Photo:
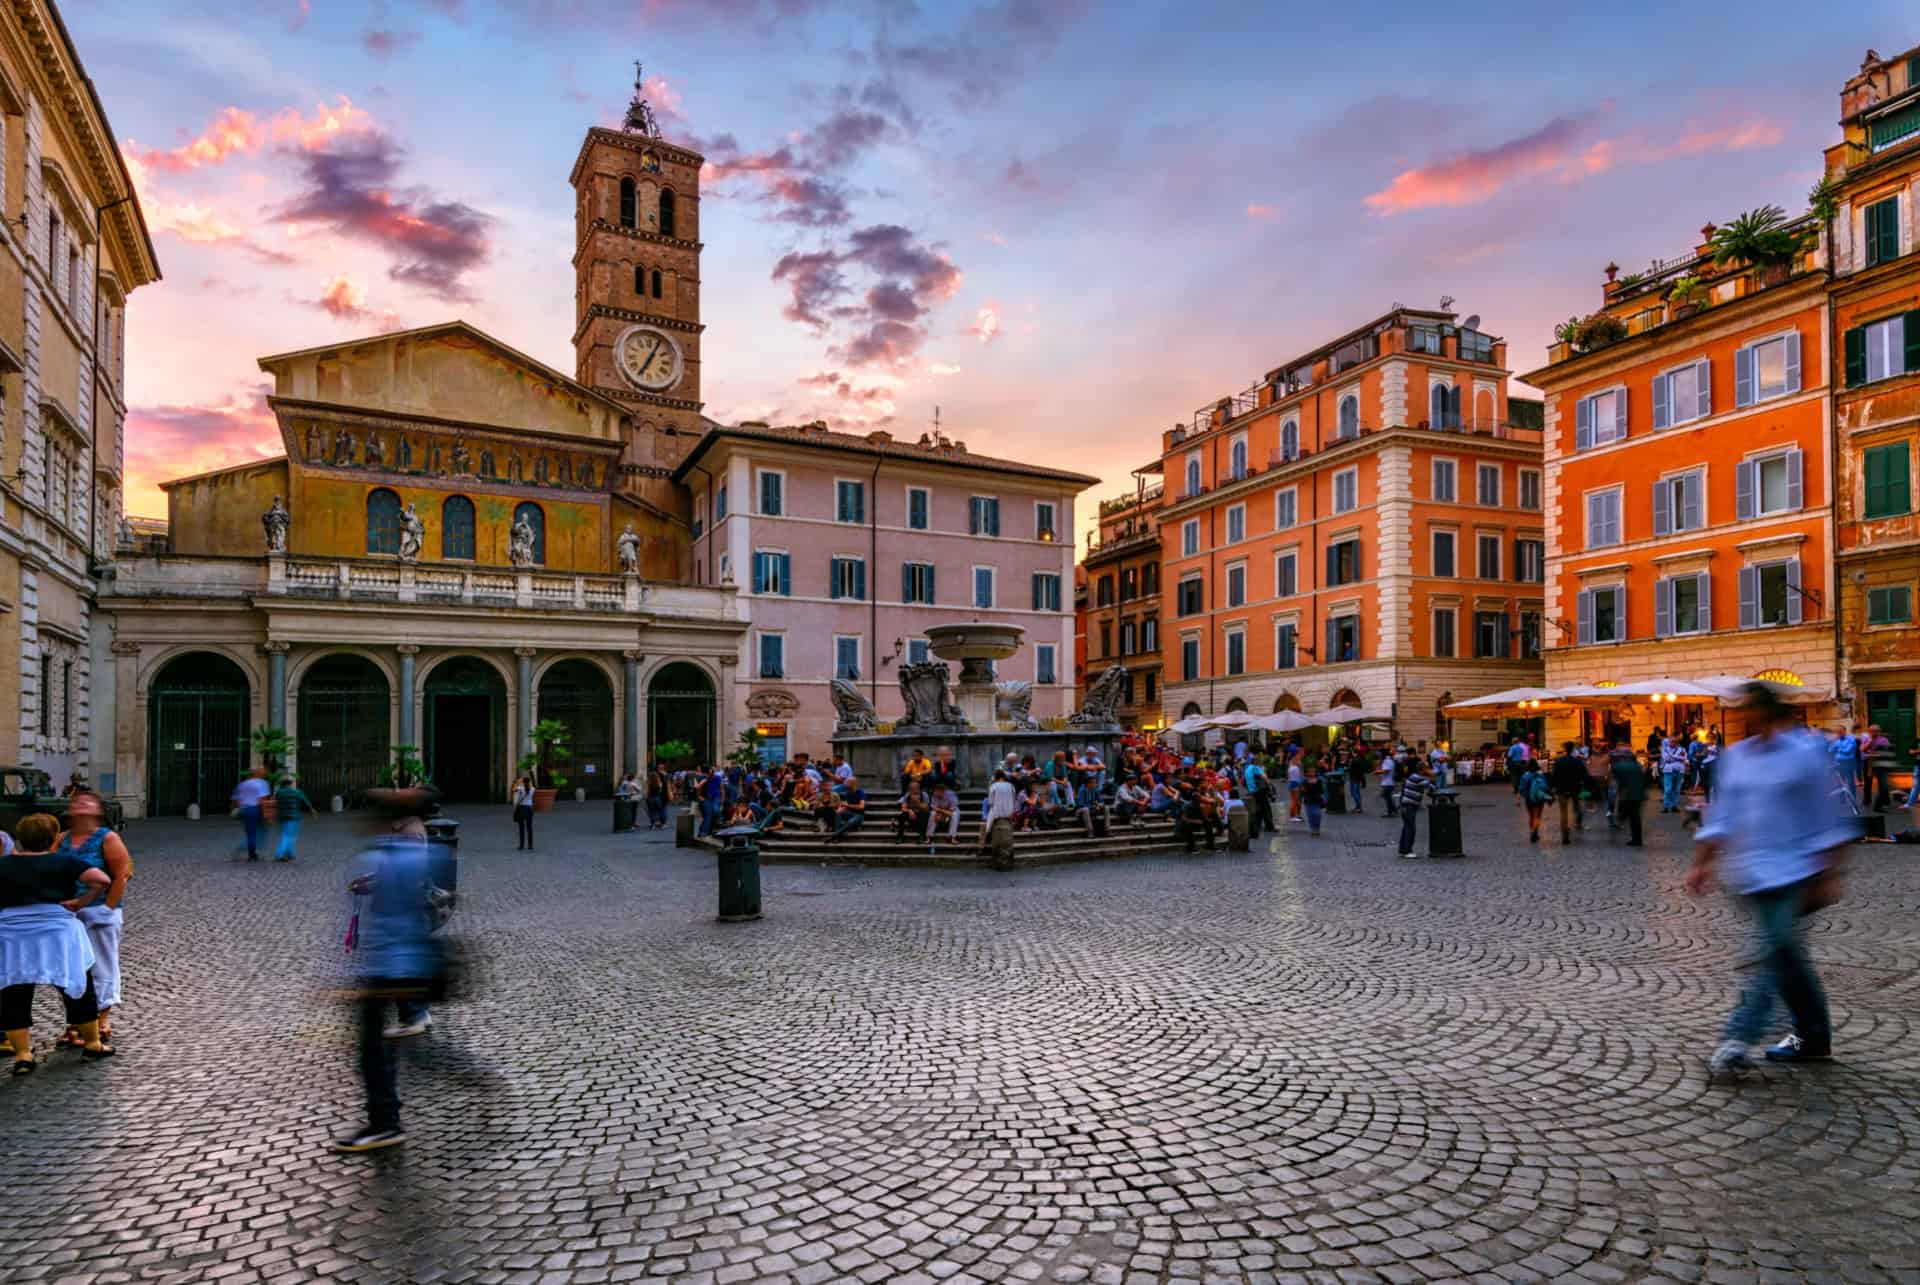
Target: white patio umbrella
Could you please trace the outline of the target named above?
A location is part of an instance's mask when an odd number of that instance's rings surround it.
[[[1256,719],[1246,725],[1246,729],[1281,734],[1304,730],[1317,726],[1308,716],[1295,711],[1283,710]]]
[[[1206,720],[1201,716],[1193,716],[1181,720],[1161,730],[1160,735],[1192,735],[1204,730]]]
[[[1685,700],[1711,700],[1719,698],[1717,692],[1691,680],[1667,677],[1615,684],[1609,687],[1583,686],[1560,688],[1560,697],[1566,703],[1589,706],[1619,704],[1659,704],[1674,698]]]
[[[1310,716],[1310,721],[1316,726],[1333,726],[1348,723],[1362,722],[1383,724],[1392,722],[1392,714],[1385,712],[1371,711],[1356,707],[1340,706]]]
[[[1200,727],[1208,729],[1237,729],[1247,727],[1255,721],[1252,715],[1244,711],[1229,711],[1219,715],[1206,717],[1200,720]]]
[[[1459,711],[1476,711],[1482,713],[1492,713],[1508,708],[1526,710],[1541,705],[1558,705],[1562,703],[1559,690],[1541,687],[1520,687],[1452,703],[1445,708],[1449,714]]]

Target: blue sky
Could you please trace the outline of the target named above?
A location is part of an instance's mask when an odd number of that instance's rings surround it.
[[[700,146],[713,165],[703,187],[704,388],[710,415],[922,431],[934,413],[973,449],[1089,471],[1112,493],[1156,450],[1157,432],[1285,359],[1400,302],[1431,306],[1445,293],[1508,339],[1517,371],[1540,363],[1553,323],[1596,306],[1604,263],[1632,268],[1691,246],[1701,225],[1771,201],[1798,211],[1836,129],[1838,89],[1870,45],[1889,53],[1920,41],[1920,13],[1882,0],[1849,5],[1842,24],[1784,4],[1547,6],[1108,5],[1061,0],[935,5],[758,0],[310,0],[72,0],[62,9],[140,181],[167,280],[135,295],[129,349],[131,510],[159,512],[153,480],[278,449],[259,397],[257,355],[460,316],[564,370],[572,370],[569,167],[587,125],[616,122],[640,57],[670,138]]]

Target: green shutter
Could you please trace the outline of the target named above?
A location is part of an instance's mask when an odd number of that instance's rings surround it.
[[[1904,355],[1902,373],[1920,372],[1920,309],[1904,313]]]
[[[1864,467],[1865,479],[1863,516],[1870,519],[1900,516],[1910,512],[1910,499],[1908,446],[1903,442],[1871,448],[1864,453]]]
[[[1899,222],[1897,197],[1867,206],[1865,223],[1867,264],[1871,266],[1891,261],[1899,256]]]
[[[1920,107],[1912,107],[1871,123],[1869,128],[1871,148],[1876,151],[1902,141],[1920,132]]]
[[[1845,382],[1849,386],[1857,386],[1866,383],[1866,358],[1865,327],[1856,327],[1846,331],[1844,337]]]

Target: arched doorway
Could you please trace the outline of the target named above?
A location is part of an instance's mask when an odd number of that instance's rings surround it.
[[[424,686],[422,755],[428,776],[446,799],[458,801],[495,801],[505,798],[506,782],[502,765],[506,741],[506,687],[497,669],[476,657],[462,656],[447,660],[430,671]]]
[[[212,652],[190,652],[170,660],[156,675],[149,688],[148,812],[153,815],[181,815],[195,802],[205,811],[225,811],[234,787],[249,766],[249,682],[239,664]]]
[[[1290,712],[1301,713],[1302,707],[1298,697],[1290,692],[1283,692],[1274,701],[1271,713]]]
[[[1342,688],[1333,695],[1328,708],[1348,707],[1357,708],[1362,708],[1362,702],[1358,694],[1351,689]]]
[[[1249,712],[1246,702],[1242,698],[1235,697],[1229,701],[1226,708],[1226,712],[1230,713],[1235,712]]]
[[[695,760],[709,765],[718,759],[716,704],[713,683],[703,668],[690,662],[675,662],[662,667],[649,682],[647,698],[648,721],[647,738],[649,764],[654,757],[654,747],[664,742],[681,741],[691,746]]]
[[[590,797],[609,797],[618,780],[613,753],[614,698],[610,683],[599,668],[583,658],[559,661],[543,674],[538,690],[537,719],[565,722],[571,732],[568,755],[554,759],[553,770],[568,780],[568,788],[584,787]]]
[[[298,696],[298,731],[295,758],[302,788],[319,808],[335,794],[349,799],[376,785],[389,759],[390,688],[385,674],[367,657],[338,653],[318,660],[302,675]]]

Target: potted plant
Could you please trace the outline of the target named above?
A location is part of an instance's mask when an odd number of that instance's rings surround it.
[[[383,788],[405,789],[421,785],[432,785],[427,776],[424,763],[419,756],[420,747],[412,745],[397,745],[390,748],[391,759],[381,772],[378,784]]]
[[[653,756],[655,763],[670,771],[686,766],[694,758],[694,748],[689,742],[682,740],[670,740],[657,743],[654,747]]]
[[[518,765],[521,772],[532,776],[535,794],[534,805],[535,812],[550,811],[559,789],[567,784],[567,778],[555,773],[552,766],[554,759],[569,752],[571,731],[568,725],[558,720],[540,720],[531,729],[529,734],[534,749],[522,757]]]
[[[1677,320],[1694,314],[1706,306],[1708,295],[1706,287],[1696,275],[1688,274],[1682,276],[1675,281],[1668,295],[1668,302],[1673,310],[1673,318]]]
[[[1597,312],[1570,323],[1570,337],[1566,340],[1574,350],[1584,353],[1592,352],[1625,338],[1627,334],[1627,327],[1624,321],[1605,312]]]
[[[729,764],[748,770],[762,766],[761,745],[762,738],[756,729],[748,728],[739,733],[739,744],[728,756]]]
[[[1757,271],[1762,285],[1775,285],[1790,276],[1792,266],[1808,246],[1811,232],[1789,229],[1783,209],[1776,205],[1769,205],[1743,213],[1727,225],[1716,228],[1711,239],[1716,264],[1726,266],[1743,263],[1753,266]]]
[[[266,769],[270,789],[277,789],[283,765],[293,754],[295,743],[290,735],[282,728],[260,726],[253,729],[250,740],[252,750],[262,761]],[[262,820],[271,823],[275,818],[275,800],[271,791],[260,805]]]
[[[1837,216],[1839,208],[1840,185],[1832,175],[1825,175],[1810,190],[1808,196],[1810,212],[1824,224],[1829,224]]]

